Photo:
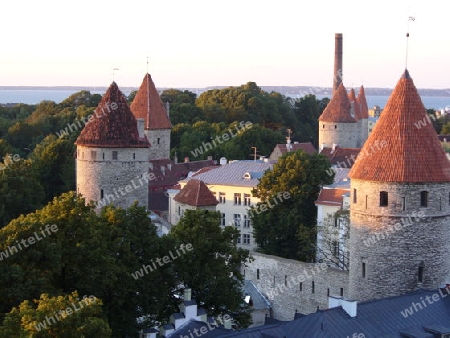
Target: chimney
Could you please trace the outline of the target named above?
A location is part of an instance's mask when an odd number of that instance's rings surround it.
[[[343,50],[343,40],[342,33],[336,33],[335,36],[335,50],[334,65],[333,86],[333,95],[336,90],[337,90],[339,86],[342,82],[343,70],[343,56],[342,58]]]
[[[186,301],[190,301],[191,299],[191,289],[189,288],[185,288],[184,291],[184,300]]]
[[[341,306],[344,311],[351,317],[353,318],[357,316],[357,301],[348,299],[343,297],[329,296],[328,299],[328,308],[332,308],[336,307]]]
[[[137,121],[137,126],[139,137],[139,138],[143,138],[145,137],[144,134],[144,121],[146,121],[142,118],[138,118],[136,119]]]

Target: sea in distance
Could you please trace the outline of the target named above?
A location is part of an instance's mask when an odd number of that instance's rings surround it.
[[[0,89],[0,104],[15,103],[36,104],[44,100],[50,100],[59,103],[80,90],[75,89],[71,90],[72,89]],[[450,96],[421,96],[422,101],[426,109],[434,109],[439,110],[443,109],[450,110]],[[377,105],[383,108],[388,100],[389,96],[381,95],[365,95],[368,103],[369,109]],[[98,94],[103,95],[105,90],[97,91],[99,90],[89,90],[93,94]],[[329,97],[329,95],[316,95],[317,99],[322,99],[324,97]],[[123,90],[123,94],[127,95],[132,91],[130,90]],[[294,99],[300,97],[300,95],[295,95]]]

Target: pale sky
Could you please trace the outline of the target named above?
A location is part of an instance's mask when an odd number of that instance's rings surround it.
[[[31,85],[53,86],[62,85],[85,86],[107,86],[111,83],[113,68],[117,68],[115,80],[119,86],[139,86],[147,70],[146,60],[149,56],[149,71],[157,87],[202,87],[216,85],[237,86],[252,80],[259,85],[312,86],[332,87],[335,32],[343,34],[344,83],[345,87],[394,87],[405,68],[406,34],[409,22],[409,45],[408,68],[418,88],[450,88],[450,0],[383,0],[373,1],[351,0],[276,0],[229,0],[225,1],[201,0],[149,0],[145,1],[51,0],[3,0],[0,6],[1,55],[0,60],[0,86]],[[413,16],[416,20],[408,21],[408,16]]]

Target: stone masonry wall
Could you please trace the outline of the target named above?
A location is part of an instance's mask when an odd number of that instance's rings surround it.
[[[171,129],[164,129],[150,130],[146,129],[145,133],[150,143],[150,160],[159,159],[165,159],[170,158],[170,145]],[[159,138],[159,143],[157,142]]]
[[[319,147],[324,143],[326,147],[332,147],[333,143],[334,143],[344,148],[357,148],[357,143],[360,137],[356,122],[350,123],[339,123],[325,122],[319,121]]]
[[[282,320],[293,320],[296,310],[301,313],[307,314],[315,312],[317,308],[324,309],[328,308],[328,295],[339,296],[343,294],[344,298],[348,296],[348,272],[329,267],[324,263],[307,263],[254,252],[250,252],[254,259],[254,261],[244,268],[245,279],[252,281],[269,300],[272,306],[272,316],[277,319]]]
[[[364,300],[402,294],[421,288],[438,288],[450,275],[450,261],[448,257],[450,246],[450,211],[449,200],[450,184],[407,184],[371,182],[359,180],[351,180],[351,209],[350,248],[350,298]],[[429,191],[428,207],[420,207],[420,191]],[[388,195],[388,206],[380,206],[380,191],[386,191]],[[419,282],[419,266],[423,269],[423,282]],[[356,188],[357,203],[352,203]]]
[[[98,204],[100,207],[111,203],[117,206],[126,208],[133,204],[136,200],[143,206],[148,207],[148,184],[149,176],[146,183],[143,175],[149,171],[148,158],[148,148],[97,148],[77,146],[76,173],[76,178],[77,192],[83,195],[87,201],[92,200],[97,203],[103,201]],[[117,161],[112,158],[112,152],[117,150]],[[103,190],[103,200],[101,197],[101,190]]]

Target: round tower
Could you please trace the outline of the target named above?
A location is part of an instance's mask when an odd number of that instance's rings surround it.
[[[125,208],[130,207],[136,200],[141,205],[147,207],[148,203],[149,159],[149,144],[144,134],[143,121],[137,121],[131,112],[124,96],[114,81],[103,97],[96,110],[76,141],[77,150],[76,159],[76,180],[77,192],[83,195],[87,201],[94,201],[98,208],[111,204]],[[140,130],[137,128],[140,123]]]
[[[450,164],[438,140],[435,130],[430,123],[417,129],[418,121],[426,121],[426,111],[409,74],[406,70],[395,88],[380,118],[365,144],[349,174],[351,181],[349,296],[356,300],[364,300],[402,294],[420,288],[436,288],[447,282],[450,271],[450,262],[448,255],[450,244]]]
[[[319,148],[327,147],[331,148],[335,144],[345,148],[356,148],[359,137],[359,132],[357,128],[357,124],[355,119],[352,115],[352,107],[345,88],[343,84],[341,83],[323,112],[319,118]]]
[[[150,160],[170,158],[170,139],[172,126],[167,112],[161,100],[151,76],[147,73],[144,78],[140,87],[130,107],[132,112],[136,118],[140,118],[144,119],[145,129],[145,134],[150,143]]]

